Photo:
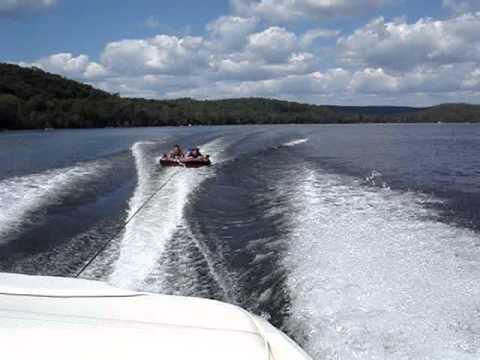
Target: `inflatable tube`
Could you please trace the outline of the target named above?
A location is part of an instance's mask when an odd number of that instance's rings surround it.
[[[163,157],[159,159],[159,164],[162,166],[179,166],[191,168],[196,168],[211,165],[211,161],[208,157],[196,160],[196,159],[189,160],[183,159],[171,159]]]

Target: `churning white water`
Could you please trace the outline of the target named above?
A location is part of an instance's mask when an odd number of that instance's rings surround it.
[[[107,170],[111,168],[111,163],[100,161],[96,161],[71,167],[47,171],[42,173],[10,178],[0,181],[0,202],[2,205],[0,208],[0,244],[5,239],[8,234],[21,230],[23,226],[32,222],[32,214],[38,214],[38,210],[46,206],[61,203],[64,196],[80,188],[93,179],[102,177]]]
[[[299,139],[293,140],[283,144],[282,146],[288,147],[292,147],[298,145],[303,144],[308,142],[308,138],[301,138],[303,139]]]
[[[287,283],[291,298],[291,317],[286,325],[293,334],[301,334],[306,350],[316,359],[389,359],[480,360],[480,238],[474,232],[440,222],[435,211],[425,206],[425,202],[432,200],[418,194],[396,192],[388,189],[364,186],[359,180],[305,169],[297,174],[296,185],[290,188],[292,212],[288,254],[284,260],[289,272]]]

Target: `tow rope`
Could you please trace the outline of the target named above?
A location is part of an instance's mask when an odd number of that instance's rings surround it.
[[[75,277],[78,278],[108,246],[126,227],[133,219],[136,216],[143,210],[146,206],[171,180],[179,173],[180,169],[179,169],[170,176],[148,199],[129,217],[121,228],[102,246],[76,274]]]

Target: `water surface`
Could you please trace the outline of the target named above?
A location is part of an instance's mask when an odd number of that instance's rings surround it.
[[[438,125],[354,125],[215,127],[119,129],[0,133],[0,270],[31,274],[73,276],[109,240],[109,245],[81,276],[104,280],[121,287],[170,294],[206,297],[238,304],[266,318],[292,336],[316,359],[480,359],[480,126],[472,124]],[[186,147],[198,145],[212,156],[214,166],[199,169],[159,168],[154,160],[176,143]],[[140,213],[126,223],[142,207]]]

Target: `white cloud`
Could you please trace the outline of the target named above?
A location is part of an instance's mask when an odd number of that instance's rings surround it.
[[[249,18],[234,16],[222,16],[206,25],[214,43],[224,50],[231,51],[241,49],[247,42],[248,35],[254,32],[259,21],[255,18]]]
[[[392,0],[231,0],[232,6],[237,13],[248,16],[256,16],[272,20],[289,21],[304,18],[328,18],[349,15],[354,15],[383,6]]]
[[[376,19],[365,26],[357,30],[352,35],[338,39],[338,47],[341,59],[346,63],[372,67],[380,67],[394,69],[408,69],[424,64],[434,65],[480,61],[480,39],[478,35],[480,31],[480,13],[476,14],[467,14],[447,20],[420,19],[415,23],[409,24],[404,21],[392,22],[385,22],[383,18]]]
[[[180,75],[197,71],[207,66],[208,63],[209,53],[206,48],[203,38],[189,36],[180,38],[175,36],[159,35],[152,38],[141,40],[123,40],[107,44],[101,56],[101,63],[110,71],[116,73],[141,74],[157,73],[176,74]]]
[[[283,28],[277,27],[271,27],[263,31],[249,36],[247,49],[253,53],[272,63],[281,63],[286,61],[294,51],[298,50],[298,40],[295,34],[287,31]]]
[[[308,49],[300,47],[299,41],[297,35],[282,28],[278,27],[270,27],[262,31],[248,35],[246,46],[235,51],[213,53],[210,60],[209,77],[216,80],[240,80],[244,81],[255,80],[262,80],[309,73],[315,70],[316,58]]]
[[[309,48],[313,45],[316,40],[321,39],[327,39],[334,38],[340,35],[340,31],[327,29],[317,28],[315,29],[311,29],[307,31],[302,35],[301,40],[301,46],[304,48]]]
[[[462,14],[446,20],[423,19],[409,24],[404,17],[388,22],[380,17],[351,33],[341,37],[338,31],[319,28],[310,29],[303,33],[295,33],[284,27],[270,26],[254,17],[223,16],[208,24],[204,37],[160,35],[145,39],[125,39],[106,44],[99,62],[91,61],[87,55],[75,56],[69,53],[55,54],[26,65],[36,65],[48,71],[91,83],[105,90],[132,97],[171,98],[187,96],[204,99],[246,96],[264,96],[317,103],[426,105],[446,101],[480,101],[480,40],[476,37],[480,31],[480,14]]]
[[[231,58],[221,59],[212,66],[212,72],[210,77],[213,79],[234,80],[250,81],[251,80],[261,80],[279,78],[295,74],[305,74],[314,71],[315,67],[314,55],[310,53],[295,53],[290,56],[286,62],[280,63],[269,63],[262,60],[253,58],[237,59]]]
[[[46,70],[79,79],[91,79],[105,77],[111,79],[120,77],[132,79],[147,76],[161,76],[174,77],[180,84],[185,77],[199,76],[210,81],[255,81],[309,73],[315,70],[316,57],[311,53],[298,46],[298,36],[279,27],[271,27],[256,33],[251,33],[255,22],[248,19],[230,19],[222,18],[210,27],[210,37],[206,39],[199,37],[180,37],[161,35],[146,39],[128,39],[110,43],[105,46],[100,63],[91,62],[86,55],[74,56],[68,53],[57,54],[37,60],[34,64]],[[222,37],[233,29],[229,25],[239,22],[242,28],[250,30],[244,32],[243,46],[231,47],[231,36]],[[105,81],[102,86],[107,87]],[[228,44],[223,44],[224,39]],[[221,39],[216,37],[222,35]]]
[[[480,1],[476,0],[443,0],[443,7],[447,8],[448,9],[454,13],[459,14],[471,12],[476,11],[480,11]]]
[[[398,91],[398,80],[393,76],[386,74],[383,69],[380,68],[376,69],[369,68],[356,72],[353,76],[349,88],[355,92],[366,93],[373,93],[394,92]]]
[[[480,67],[474,69],[469,72],[462,82],[462,87],[468,90],[476,90],[480,91]]]
[[[430,68],[424,67],[408,72],[388,72],[381,68],[368,68],[357,71],[353,74],[349,89],[353,92],[359,94],[372,94],[381,95],[386,93],[400,95],[420,93],[429,94],[456,93],[460,93],[468,91],[480,91],[480,68],[475,65],[469,65],[465,64],[460,66],[446,65]]]
[[[346,71],[342,69],[332,69],[325,72],[316,72],[300,75],[289,75],[281,78],[252,81],[224,81],[210,82],[198,87],[192,87],[168,92],[168,97],[191,97],[205,99],[260,96],[299,100],[305,99],[306,97],[325,96],[330,96],[334,90],[343,91],[347,88],[350,78],[350,74]]]
[[[38,60],[33,63],[19,63],[23,66],[36,66],[46,71],[62,75],[79,80],[93,80],[101,78],[108,74],[102,65],[95,62],[91,62],[88,56],[82,55],[75,57],[70,53],[59,53]]]
[[[315,67],[297,68],[291,62],[284,64],[264,64],[262,68],[248,63],[236,63],[225,61],[216,68],[196,74],[173,75],[152,73],[148,74],[123,74],[107,73],[103,65],[90,61],[84,54],[74,58],[71,54],[56,54],[32,64],[20,64],[38,66],[48,71],[85,81],[112,93],[118,92],[125,96],[136,97],[161,98],[192,97],[200,99],[208,99],[255,96],[262,96],[318,103],[343,104],[391,104],[426,105],[448,101],[478,101],[480,97],[480,66],[475,64],[447,65],[436,67],[425,67],[403,72],[391,71],[381,68],[365,68],[351,71],[343,68],[334,68],[323,71],[315,70]]]
[[[339,68],[299,75],[290,75],[271,79],[240,81],[221,80],[217,81],[209,81],[202,79],[194,85],[178,87],[174,89],[167,86],[162,88],[166,91],[161,96],[170,98],[183,97],[191,97],[201,99],[210,99],[257,96],[270,97],[323,104],[368,105],[410,105],[425,106],[444,102],[477,101],[480,97],[480,68],[461,69],[461,77],[451,68],[447,66],[435,69],[427,69],[405,73],[391,73],[380,68],[366,68],[351,72],[345,69]]]
[[[0,0],[0,15],[10,15],[19,13],[27,11],[32,11],[45,9],[49,8],[53,6],[57,3],[57,0]]]

